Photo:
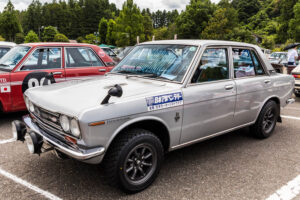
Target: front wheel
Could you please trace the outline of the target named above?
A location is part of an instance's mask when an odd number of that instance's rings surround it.
[[[159,172],[163,159],[164,150],[161,141],[154,134],[149,131],[141,129],[132,129],[124,133],[114,141],[112,145],[109,149],[107,153],[103,162],[106,175],[110,184],[119,186],[122,190],[128,193],[135,193],[143,190],[150,186],[157,176]]]
[[[277,104],[273,101],[271,100],[266,103],[262,109],[256,122],[253,126],[250,127],[250,129],[253,135],[258,138],[265,139],[263,138],[268,138],[273,132],[275,128],[277,120],[279,116],[279,108]]]

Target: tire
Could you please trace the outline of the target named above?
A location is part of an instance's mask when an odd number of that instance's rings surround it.
[[[119,187],[122,190],[127,193],[135,193],[143,190],[150,186],[156,178],[160,170],[163,159],[164,153],[164,149],[160,140],[154,134],[149,131],[142,129],[133,129],[127,131],[123,133],[118,137],[113,142],[106,155],[103,161],[103,165],[107,180],[110,185]]]
[[[300,97],[300,93],[298,93],[294,92],[294,93],[296,97]]]
[[[271,100],[266,103],[262,109],[255,124],[250,127],[251,132],[254,136],[258,138],[263,139],[267,138],[271,136],[276,126],[277,120],[279,116],[279,110],[278,106],[275,102]]]

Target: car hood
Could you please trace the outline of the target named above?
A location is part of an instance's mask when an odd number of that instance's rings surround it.
[[[300,64],[298,64],[298,66],[292,70],[292,73],[295,74],[300,74]]]
[[[100,104],[107,94],[108,90],[117,84],[121,85],[124,94],[119,98],[115,97],[111,97],[109,103],[117,103],[129,101],[170,91],[177,91],[181,88],[181,84],[172,83],[150,79],[134,77],[125,78],[127,76],[119,75],[112,75],[103,76],[96,79],[80,80],[64,82],[42,87],[32,88],[26,91],[25,95],[35,104],[47,110],[72,116],[79,117],[83,110],[104,106]]]

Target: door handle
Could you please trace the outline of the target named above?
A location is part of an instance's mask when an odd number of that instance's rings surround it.
[[[226,90],[230,90],[234,88],[234,85],[226,85],[225,88]]]
[[[271,82],[271,80],[264,80],[264,83],[267,84]]]
[[[52,72],[53,75],[62,75],[62,72]]]
[[[106,72],[106,69],[100,69],[97,71],[102,72]]]

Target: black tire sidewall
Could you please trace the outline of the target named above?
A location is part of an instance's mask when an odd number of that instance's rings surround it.
[[[122,190],[123,190],[128,193],[134,193],[143,190],[152,184],[152,183],[156,178],[160,170],[163,159],[163,150],[162,145],[159,139],[153,135],[146,134],[148,135],[139,135],[135,137],[125,146],[123,148],[119,158],[117,166],[118,168],[118,172],[119,182]],[[142,184],[140,185],[134,185],[127,181],[125,177],[123,169],[124,163],[127,157],[127,156],[132,149],[140,144],[144,143],[150,146],[151,146],[152,150],[155,151],[157,159],[157,163],[153,173],[151,177]]]
[[[258,130],[260,133],[262,138],[266,138],[270,136],[273,132],[276,126],[277,119],[279,115],[279,110],[277,104],[273,101],[269,101],[264,107],[260,115],[259,122],[258,120],[259,130]],[[266,132],[263,128],[262,123],[263,125],[263,119],[266,113],[269,109],[274,109],[275,111],[275,116],[274,120],[275,118],[274,124],[272,128],[269,132]]]

